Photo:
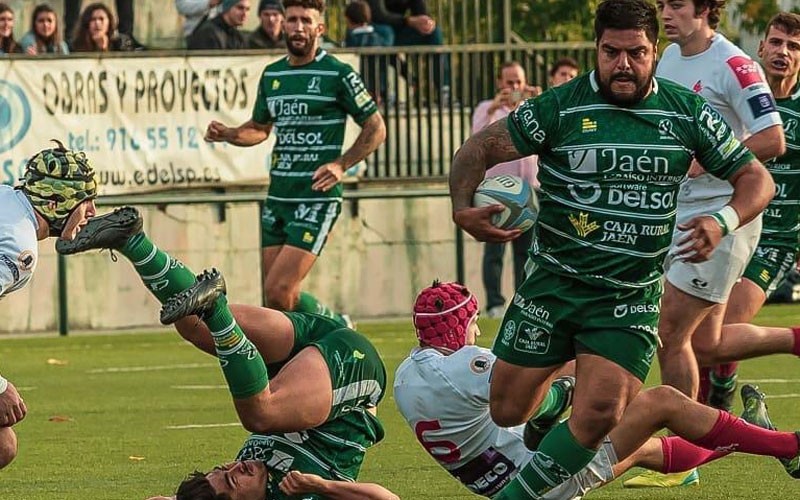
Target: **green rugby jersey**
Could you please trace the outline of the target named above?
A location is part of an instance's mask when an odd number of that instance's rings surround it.
[[[618,107],[608,103],[599,92],[594,71],[527,101],[509,115],[507,125],[516,148],[524,155],[539,154],[540,205],[541,209],[531,252],[535,263],[555,273],[571,275],[590,284],[624,288],[640,288],[656,282],[663,273],[663,262],[670,246],[677,207],[677,192],[694,156],[710,173],[725,179],[754,157],[735,137],[720,115],[702,97],[667,80],[655,78],[653,91],[641,102],[629,108]]]
[[[275,200],[292,202],[317,201],[322,198],[341,199],[342,191],[341,183],[327,192],[311,191],[312,175],[317,168],[341,155],[348,113],[360,125],[378,109],[356,71],[323,50],[319,50],[314,60],[304,66],[290,66],[287,56],[266,67],[260,79],[252,116],[253,121],[262,124],[273,123],[276,142],[271,158],[269,196]]]
[[[786,153],[782,156],[769,161],[765,164],[772,176],[776,186],[776,195],[765,210],[763,216],[763,225],[761,243],[772,246],[784,246],[795,250],[800,248],[800,128],[798,124],[800,120],[800,85],[797,85],[791,96],[786,98],[776,99],[777,107],[783,121],[786,141]]]

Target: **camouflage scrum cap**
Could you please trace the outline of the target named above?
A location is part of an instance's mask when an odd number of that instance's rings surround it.
[[[28,197],[35,210],[49,222],[52,236],[60,234],[67,220],[74,209],[84,201],[95,198],[97,194],[97,186],[93,167],[84,152],[67,150],[61,142],[54,140],[59,147],[40,151],[28,161],[19,187]]]

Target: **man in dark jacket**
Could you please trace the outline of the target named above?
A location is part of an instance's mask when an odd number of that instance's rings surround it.
[[[261,49],[286,48],[286,43],[282,25],[284,18],[284,8],[280,0],[261,0],[259,4],[258,13],[260,21],[259,27],[252,32],[248,39],[248,48]]]
[[[221,4],[221,14],[211,19],[204,21],[187,40],[187,46],[188,50],[219,49],[227,50],[247,48],[246,39],[239,29],[245,22],[250,8],[250,0],[224,0]]]

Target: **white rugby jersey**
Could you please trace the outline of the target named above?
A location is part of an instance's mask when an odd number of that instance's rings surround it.
[[[523,440],[523,426],[508,428],[499,427],[491,419],[489,407],[489,377],[495,357],[489,349],[476,346],[467,346],[447,356],[432,348],[415,348],[396,370],[394,385],[394,397],[399,410],[422,445],[434,459],[474,493],[489,497],[497,493],[529,462],[534,453],[525,447]],[[593,461],[585,469],[541,498],[549,500],[564,500],[577,498],[590,488],[612,479],[611,467],[616,460],[612,445],[606,442]]]
[[[702,95],[724,118],[740,141],[771,126],[782,123],[773,97],[760,66],[739,48],[718,32],[712,39],[710,47],[702,53],[691,56],[682,56],[678,44],[672,44],[667,47],[658,63],[656,76],[672,80]],[[727,203],[734,190],[730,183],[706,173],[684,183],[679,194],[679,212],[681,203],[705,203],[710,211],[717,210]]]
[[[5,185],[0,185],[0,298],[25,286],[30,279],[38,261],[38,244],[36,233],[38,227],[32,206],[28,200],[22,192]]]

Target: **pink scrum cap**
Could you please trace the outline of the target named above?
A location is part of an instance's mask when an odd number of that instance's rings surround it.
[[[417,297],[413,309],[413,319],[417,337],[421,342],[431,346],[448,348],[455,351],[464,346],[469,326],[478,313],[478,305],[476,297],[463,285],[453,282],[441,283],[437,280],[429,287],[421,291]]]

